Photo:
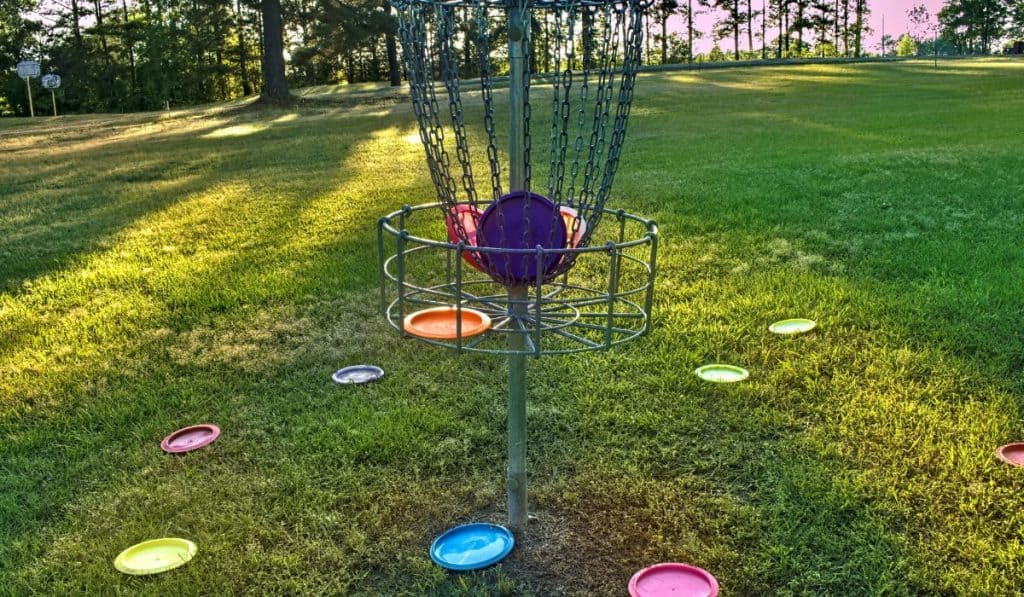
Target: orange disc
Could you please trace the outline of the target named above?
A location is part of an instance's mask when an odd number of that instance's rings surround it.
[[[439,340],[453,340],[458,338],[457,329],[457,308],[450,306],[444,306],[418,311],[407,316],[404,321],[403,327],[407,333],[423,338]],[[491,321],[487,315],[474,309],[461,308],[462,338],[479,335],[489,329]]]

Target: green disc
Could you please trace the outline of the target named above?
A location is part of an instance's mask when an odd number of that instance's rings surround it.
[[[161,538],[143,542],[132,546],[121,552],[114,561],[115,568],[124,574],[139,575],[154,574],[167,571],[178,567],[191,560],[198,550],[193,542],[179,538]]]
[[[794,335],[808,332],[816,328],[816,324],[813,320],[797,318],[783,320],[772,323],[768,328],[770,332],[782,335]]]
[[[695,370],[695,374],[702,379],[706,381],[718,383],[733,383],[745,380],[749,377],[749,372],[745,369],[737,366],[722,364],[710,364],[700,367]]]

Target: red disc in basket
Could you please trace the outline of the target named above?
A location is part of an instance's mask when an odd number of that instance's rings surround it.
[[[445,219],[449,242],[458,243],[462,241],[457,224],[461,224],[466,234],[466,242],[468,246],[477,246],[477,225],[482,213],[476,206],[462,202],[451,209]],[[481,271],[485,271],[483,265],[479,262],[475,253],[468,251],[463,251],[463,257],[468,264]]]
[[[1024,466],[1024,442],[1014,442],[1002,446],[997,449],[996,454],[999,459],[1006,463],[1016,467]]]
[[[192,451],[201,448],[210,444],[218,438],[221,432],[218,426],[210,424],[201,424],[180,429],[167,436],[161,443],[161,448],[167,453],[182,453]]]
[[[570,239],[568,243],[568,248],[574,248],[578,247],[581,240],[587,229],[586,221],[578,213],[576,209],[568,206],[560,206],[559,211],[565,223],[566,231],[566,238]],[[572,232],[575,225],[576,231]]]
[[[628,590],[631,597],[716,597],[719,590],[718,581],[708,572],[695,566],[679,563],[660,563],[644,569],[637,572],[629,581]]]

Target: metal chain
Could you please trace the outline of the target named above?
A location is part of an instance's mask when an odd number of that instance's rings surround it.
[[[643,30],[642,25],[644,6],[633,3],[630,7],[631,17],[624,49],[624,58],[614,127],[603,177],[597,199],[597,204],[603,206],[609,197],[625,137],[634,91],[636,76],[640,65]],[[600,220],[600,212],[594,220],[595,226]]]
[[[491,176],[493,199],[496,200],[502,195],[501,172],[494,121],[494,107],[491,74],[489,21],[486,0],[481,0],[476,8],[478,54],[480,65],[480,80],[481,92],[484,108],[484,126],[487,137],[487,153]]]
[[[443,137],[436,102],[431,103],[427,90],[433,87],[428,71],[430,62],[426,59],[429,42],[422,6],[410,6],[404,11],[399,11],[399,35],[403,48],[403,53],[414,111],[418,124],[420,138],[425,150],[429,171],[440,201],[444,204],[454,203],[455,199],[454,192],[455,184],[450,175],[448,157],[443,146]]]
[[[439,25],[438,32],[441,48],[441,65],[440,74],[448,93],[449,112],[453,123],[453,129],[456,139],[456,154],[462,170],[462,184],[469,202],[476,205],[476,191],[474,184],[468,143],[466,135],[460,91],[458,62],[453,48],[454,32],[454,8],[439,4],[438,9],[441,13],[438,17]],[[461,218],[455,218],[461,239],[466,233],[462,228]]]

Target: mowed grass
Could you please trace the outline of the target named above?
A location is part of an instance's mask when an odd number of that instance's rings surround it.
[[[613,352],[530,360],[529,495],[538,518],[508,561],[481,573],[449,574],[430,563],[426,549],[439,531],[468,520],[504,521],[505,362],[499,358],[460,356],[395,335],[377,313],[375,223],[384,212],[434,198],[410,109],[404,102],[313,103],[294,111],[204,109],[150,117],[77,117],[0,127],[0,593],[475,595],[621,595],[632,572],[657,561],[687,561],[714,572],[727,595],[1019,594],[1024,586],[1024,473],[993,458],[997,445],[1024,437],[1024,62],[992,59],[951,62],[751,69],[642,75],[612,204],[659,220],[662,236],[655,315],[651,335]],[[129,544],[161,536],[184,536],[199,544],[198,556],[184,568],[151,578],[131,578],[115,572],[111,560]],[[225,431],[213,446],[185,457],[164,455],[158,443],[171,429],[212,421]],[[742,364],[753,372],[748,382],[724,387],[701,383],[691,370],[712,360]],[[367,362],[386,368],[383,382],[341,389],[328,378],[340,366]],[[767,334],[768,323],[792,315],[814,318],[821,327],[809,335],[787,339]]]

